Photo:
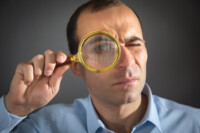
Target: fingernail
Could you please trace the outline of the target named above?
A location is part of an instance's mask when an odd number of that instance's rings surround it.
[[[26,82],[26,85],[30,85],[32,83],[30,82]]]
[[[46,76],[50,76],[52,73],[52,71],[50,70],[46,70],[45,73]]]
[[[59,56],[57,60],[60,62],[63,62],[64,60],[65,59],[61,56]]]

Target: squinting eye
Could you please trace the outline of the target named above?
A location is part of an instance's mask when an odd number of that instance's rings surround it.
[[[141,44],[139,43],[135,43],[137,44],[129,44],[125,45],[128,47],[135,46],[141,46]]]

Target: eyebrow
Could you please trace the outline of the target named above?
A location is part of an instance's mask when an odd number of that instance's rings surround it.
[[[144,40],[140,38],[135,36],[132,36],[126,39],[125,40],[126,44],[128,42],[140,41],[143,42]]]
[[[112,41],[112,39],[108,37],[98,36],[94,38],[93,38],[86,43],[89,45],[91,45],[97,42],[103,41],[104,40],[108,41]],[[88,40],[90,38],[89,36]],[[85,43],[87,41],[86,39]]]
[[[87,42],[87,45],[91,45],[95,43],[99,42],[103,40],[110,41],[112,41],[112,39],[108,37],[102,36],[98,36],[94,38],[93,38]],[[130,42],[139,41],[143,42],[144,40],[136,36],[132,36],[130,37],[126,39],[125,38],[125,43]],[[88,40],[90,38],[89,36]],[[86,39],[85,43],[87,41]]]

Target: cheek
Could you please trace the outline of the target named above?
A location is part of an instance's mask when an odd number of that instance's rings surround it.
[[[138,64],[141,70],[142,75],[140,76],[142,76],[141,81],[142,82],[141,86],[142,84],[141,88],[143,88],[146,80],[146,67],[147,59],[148,57],[146,48],[144,49],[143,49],[139,51],[138,52],[137,56]]]
[[[146,66],[147,60],[148,57],[146,48],[141,49],[137,50],[137,52],[135,52],[135,58],[136,62],[142,70],[146,70]]]
[[[102,99],[102,101],[105,97],[106,99],[106,95],[109,95],[110,91],[109,92],[110,88],[109,90],[109,84],[108,80],[110,78],[106,76],[109,76],[104,74],[106,73],[97,73],[87,72],[89,73],[85,73],[85,77],[84,78],[87,88],[88,91],[91,96],[91,97],[95,98],[94,97],[98,99]]]
[[[104,85],[106,85],[106,75],[105,77],[104,73],[98,73],[92,72],[88,70],[85,69],[83,73],[83,79],[85,82],[87,86],[87,88],[92,89],[94,89],[103,88]]]

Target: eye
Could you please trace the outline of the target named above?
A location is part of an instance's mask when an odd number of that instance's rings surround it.
[[[126,44],[127,47],[132,47],[141,46],[141,43],[129,43],[131,44]]]
[[[100,51],[102,51],[106,49],[106,44],[98,44],[100,45],[96,46],[95,50]]]
[[[94,48],[94,52],[97,54],[101,54],[106,52],[107,50],[107,52],[110,51],[111,48],[110,47],[107,43],[99,43],[101,44],[97,44]]]

